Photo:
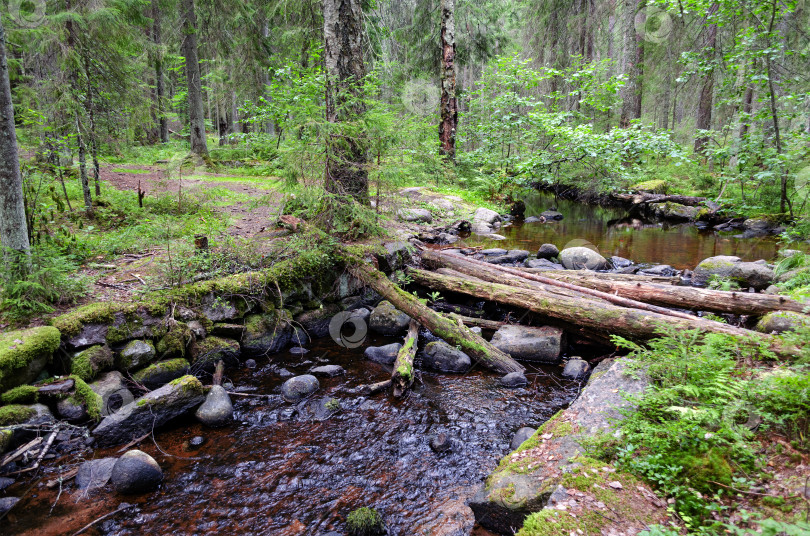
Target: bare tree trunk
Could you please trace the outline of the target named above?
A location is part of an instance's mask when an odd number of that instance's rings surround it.
[[[357,122],[365,113],[362,86],[366,74],[362,49],[362,10],[360,0],[325,0],[323,4],[326,83],[326,120],[333,125],[327,143],[327,154],[325,172],[325,187],[327,191],[343,196],[351,196],[364,205],[368,205],[367,142],[357,130],[347,135],[344,123]]]
[[[707,130],[711,129],[713,101],[714,75],[714,70],[713,65],[706,70],[699,100],[696,122],[696,128],[699,130]],[[712,24],[707,28],[705,49],[707,52],[707,57],[713,62],[716,56],[715,51],[718,28],[716,24]],[[709,139],[707,135],[699,135],[695,138],[694,145],[694,152],[705,156],[707,146]],[[716,13],[718,9],[718,4],[714,3],[710,8],[706,20],[709,21]]]
[[[635,24],[637,16],[644,23],[644,13],[639,11],[640,0],[624,0],[623,27],[624,37],[623,41],[624,67],[623,71],[627,78],[625,85],[622,90],[622,106],[619,127],[624,128],[628,127],[631,121],[641,117],[641,111],[643,84],[642,82],[644,49],[642,36],[636,31]]]
[[[86,165],[86,147],[82,133],[81,125],[79,116],[77,112],[76,117],[76,127],[78,151],[80,178],[84,199],[85,209],[88,215],[92,215],[93,213],[92,199],[88,179]]]
[[[159,138],[162,143],[167,143],[169,139],[168,121],[165,113],[164,78],[162,52],[160,48],[162,44],[161,27],[161,18],[160,9],[157,2],[153,2],[153,39],[156,46],[155,61],[156,106],[159,134]]]
[[[773,74],[772,63],[770,54],[765,54],[766,62],[766,68],[768,83],[770,108],[773,124],[777,154],[782,155],[782,150],[781,137],[775,95],[775,88],[773,82]],[[787,205],[789,204],[787,196],[787,174],[784,169],[780,169],[781,174],[780,195],[780,212],[784,213]],[[778,0],[772,0],[772,9],[768,32],[769,42],[772,34],[777,10]],[[792,214],[792,207],[790,207],[791,212]]]
[[[95,193],[97,197],[101,195],[100,182],[100,173],[98,157],[98,146],[95,126],[95,122],[93,98],[93,91],[89,58],[87,51],[83,50],[83,58],[86,80],[86,90],[85,107],[88,113],[90,149],[93,166],[93,174]]]
[[[27,253],[30,248],[24,204],[24,196],[19,162],[14,114],[10,85],[10,80],[6,52],[4,29],[0,20],[0,246]]]
[[[181,0],[181,15],[183,31],[182,53],[185,59],[185,63],[188,88],[188,99],[191,152],[199,157],[207,156],[208,152],[206,136],[200,71],[197,42],[197,24],[194,4],[194,0]]]
[[[458,108],[456,96],[456,72],[455,59],[456,53],[455,30],[455,22],[454,18],[455,0],[441,0],[441,27],[440,31],[441,41],[441,98],[440,103],[441,119],[439,125],[439,136],[441,147],[440,152],[451,160],[455,160],[455,139],[458,117]]]

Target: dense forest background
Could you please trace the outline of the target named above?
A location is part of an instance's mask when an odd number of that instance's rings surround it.
[[[799,0],[586,0],[533,2],[510,0],[309,1],[305,0],[222,2],[207,0],[10,0],[3,14],[9,77],[20,153],[27,234],[32,245],[46,242],[81,258],[133,251],[137,237],[176,237],[193,232],[187,221],[148,229],[167,212],[182,217],[192,210],[184,200],[137,198],[150,217],[132,213],[118,191],[103,188],[99,169],[122,161],[160,166],[169,179],[203,168],[277,180],[297,195],[287,196],[285,210],[301,210],[327,196],[349,191],[364,206],[372,195],[409,185],[435,184],[475,193],[481,202],[501,203],[523,187],[558,187],[588,195],[640,190],[704,196],[721,204],[731,217],[764,215],[786,225],[783,236],[787,241],[808,235],[810,165],[809,8]],[[343,208],[343,226],[358,236],[374,228],[357,208]],[[324,170],[358,180],[362,187],[324,185]],[[126,224],[130,230],[113,235],[88,235],[86,229],[118,229]],[[331,36],[341,46],[324,46]]]

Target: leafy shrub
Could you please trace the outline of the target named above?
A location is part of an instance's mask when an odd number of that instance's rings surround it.
[[[362,507],[351,512],[347,518],[347,524],[349,532],[352,536],[377,536],[385,533],[385,526],[381,516],[374,508]]]
[[[87,282],[85,278],[76,276],[79,269],[78,264],[71,255],[67,255],[48,243],[42,243],[32,249],[29,257],[18,252],[6,250],[7,261],[0,272],[0,281],[2,285],[0,292],[0,310],[6,318],[16,322],[21,322],[33,316],[52,312],[55,305],[59,305],[72,303],[87,292]]]

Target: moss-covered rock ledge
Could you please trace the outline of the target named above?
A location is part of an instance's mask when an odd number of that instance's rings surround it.
[[[619,474],[614,468],[584,457],[583,439],[612,429],[616,421],[621,419],[620,409],[629,405],[623,394],[638,394],[648,386],[647,380],[625,374],[627,361],[621,359],[603,361],[594,371],[589,382],[578,399],[567,409],[557,413],[514,451],[506,456],[469,503],[479,524],[491,530],[506,534],[523,525],[520,536],[540,536],[575,533],[580,534],[600,534],[604,525],[619,524],[626,534],[637,524],[639,532],[645,525],[662,521],[665,516],[665,505],[646,487],[629,475]]]
[[[60,338],[60,332],[52,327],[37,327],[0,334],[0,393],[35,380],[50,362],[54,353],[59,348]]]

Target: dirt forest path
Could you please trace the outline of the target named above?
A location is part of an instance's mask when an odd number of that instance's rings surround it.
[[[238,176],[218,173],[194,172],[180,178],[176,172],[169,172],[161,165],[127,165],[106,165],[100,168],[100,179],[121,191],[137,192],[139,187],[149,195],[167,192],[174,194],[181,192],[193,192],[213,188],[222,187],[242,196],[248,196],[262,202],[237,201],[223,206],[216,206],[215,209],[228,215],[232,219],[227,234],[250,239],[272,227],[272,221],[277,215],[283,196],[275,187],[277,180],[267,177],[267,187],[253,186],[249,183],[261,181],[262,177],[244,177],[245,181],[240,183]],[[217,176],[224,180],[218,181]]]

